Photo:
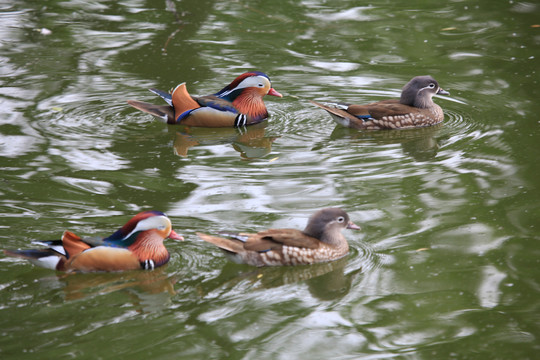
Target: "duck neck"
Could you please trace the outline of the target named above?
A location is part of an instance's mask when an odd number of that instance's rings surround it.
[[[422,94],[416,98],[414,104],[415,107],[424,109],[425,108],[429,108],[433,106],[434,104],[434,102],[432,100],[432,96],[431,96],[427,94],[425,95]]]
[[[268,113],[262,97],[258,94],[250,92],[244,92],[237,97],[233,102],[235,108],[242,113],[247,115],[255,120],[259,120],[268,117]]]
[[[348,244],[346,239],[341,232],[341,229],[328,229],[327,231],[319,230],[315,228],[311,228],[308,223],[308,225],[303,232],[308,235],[312,237],[316,238],[322,242],[335,247],[348,249]]]
[[[406,105],[411,106],[422,109],[433,107],[434,103],[432,100],[433,93],[429,92],[429,90],[425,88],[418,91],[419,92],[414,92],[412,88],[407,88],[403,90],[400,99],[400,103]]]
[[[163,244],[163,238],[154,234],[141,234],[137,240],[131,245],[127,248],[135,254],[141,263],[145,262],[147,260],[152,260],[156,267],[160,266],[169,261],[170,255],[169,253]]]
[[[322,238],[321,237],[321,241],[327,244],[340,249],[344,249],[348,250],[348,243],[346,239],[342,234],[340,231],[338,232],[332,232],[328,234],[324,234]]]

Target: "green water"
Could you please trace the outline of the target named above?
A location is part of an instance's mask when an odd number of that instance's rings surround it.
[[[0,248],[27,248],[32,240],[57,239],[66,228],[82,235],[109,235],[138,211],[154,209],[166,212],[185,241],[166,243],[172,255],[169,265],[156,271],[64,276],[0,254],[0,356],[4,359],[100,358],[165,359],[536,359],[540,348],[540,201],[538,157],[540,153],[540,5],[533,2],[483,1],[175,1],[176,11],[167,10],[166,1],[0,1]],[[229,230],[255,231],[272,227],[303,227],[312,212],[326,206],[342,206],[363,231],[346,231],[352,254],[336,263],[294,268],[258,269],[229,263],[217,249],[197,239],[195,232]],[[255,69],[266,72],[283,98],[266,97],[270,121],[249,129],[187,129],[165,125],[127,106],[126,99],[160,102],[147,88],[169,89],[183,81],[194,95],[216,92],[242,72]],[[401,87],[413,76],[431,74],[452,96],[434,99],[446,112],[443,126],[405,131],[360,132],[335,126],[328,115],[307,100],[365,103],[399,95]]]

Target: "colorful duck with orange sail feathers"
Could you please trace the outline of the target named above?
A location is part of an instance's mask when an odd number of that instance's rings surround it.
[[[241,127],[258,123],[269,117],[268,112],[262,97],[267,95],[282,97],[280,93],[273,89],[268,75],[258,71],[252,71],[240,75],[231,83],[215,94],[206,96],[192,96],[188,93],[185,83],[180,84],[170,93],[156,89],[149,89],[164,99],[169,105],[157,105],[135,100],[128,100],[128,104],[137,109],[157,117],[169,124],[177,124],[200,127]]]
[[[4,250],[5,255],[23,258],[39,266],[59,271],[74,272],[119,271],[142,269],[150,270],[166,264],[171,256],[163,244],[164,239],[185,240],[173,230],[170,220],[164,213],[157,211],[145,211],[134,216],[122,227],[110,236],[106,238],[82,238],[69,231],[65,231],[60,240],[32,242],[48,247],[44,249],[18,250]]]

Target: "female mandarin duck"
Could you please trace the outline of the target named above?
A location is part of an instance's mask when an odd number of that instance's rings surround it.
[[[166,237],[176,240],[183,240],[183,237],[174,232],[170,221],[164,213],[157,211],[145,211],[136,215],[112,235],[106,238],[81,238],[70,231],[65,231],[60,240],[33,242],[48,247],[44,249],[22,250],[4,250],[6,255],[24,258],[36,265],[59,271],[74,272],[117,271],[144,269],[153,269],[169,262],[170,254],[162,243]]]
[[[314,213],[310,218],[306,227],[303,231],[292,229],[271,229],[252,234],[243,233],[235,234],[224,234],[230,238],[217,237],[200,233],[196,233],[200,238],[221,248],[232,261],[260,267],[265,266],[294,265],[311,264],[336,260],[348,254],[349,247],[346,239],[341,232],[344,228],[353,229],[360,229],[360,227],[351,222],[347,213],[340,208],[325,208]]]
[[[431,98],[435,95],[449,95],[449,93],[441,88],[436,80],[429,76],[416,76],[403,87],[400,99],[383,100],[365,105],[357,105],[337,104],[333,106],[328,106],[312,101],[313,104],[327,111],[337,123],[347,127],[359,129],[388,129],[411,128],[429,126],[437,124],[443,121],[444,115],[441,107],[434,103]]]
[[[196,97],[190,95],[187,91],[185,83],[178,85],[171,94],[155,89],[149,89],[164,99],[169,105],[156,105],[134,100],[128,100],[128,104],[139,110],[143,111],[162,119],[168,123],[202,127],[240,127],[259,123],[269,116],[263,100],[264,95],[283,97],[280,93],[273,89],[269,78],[266,74],[256,71],[245,73],[239,76],[231,83],[218,92],[212,95]]]

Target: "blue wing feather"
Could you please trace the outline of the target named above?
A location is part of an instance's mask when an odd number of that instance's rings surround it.
[[[204,107],[209,107],[221,111],[232,112],[230,113],[238,114],[239,112],[232,104],[232,103],[224,99],[208,96],[210,97],[201,97],[195,98],[198,104]]]
[[[152,91],[151,92],[159,96],[163,99],[171,106],[173,106],[172,101],[172,94],[169,93],[158,89],[152,88],[148,90]]]
[[[354,116],[356,117],[363,120],[367,120],[372,119],[371,115],[358,115]]]

